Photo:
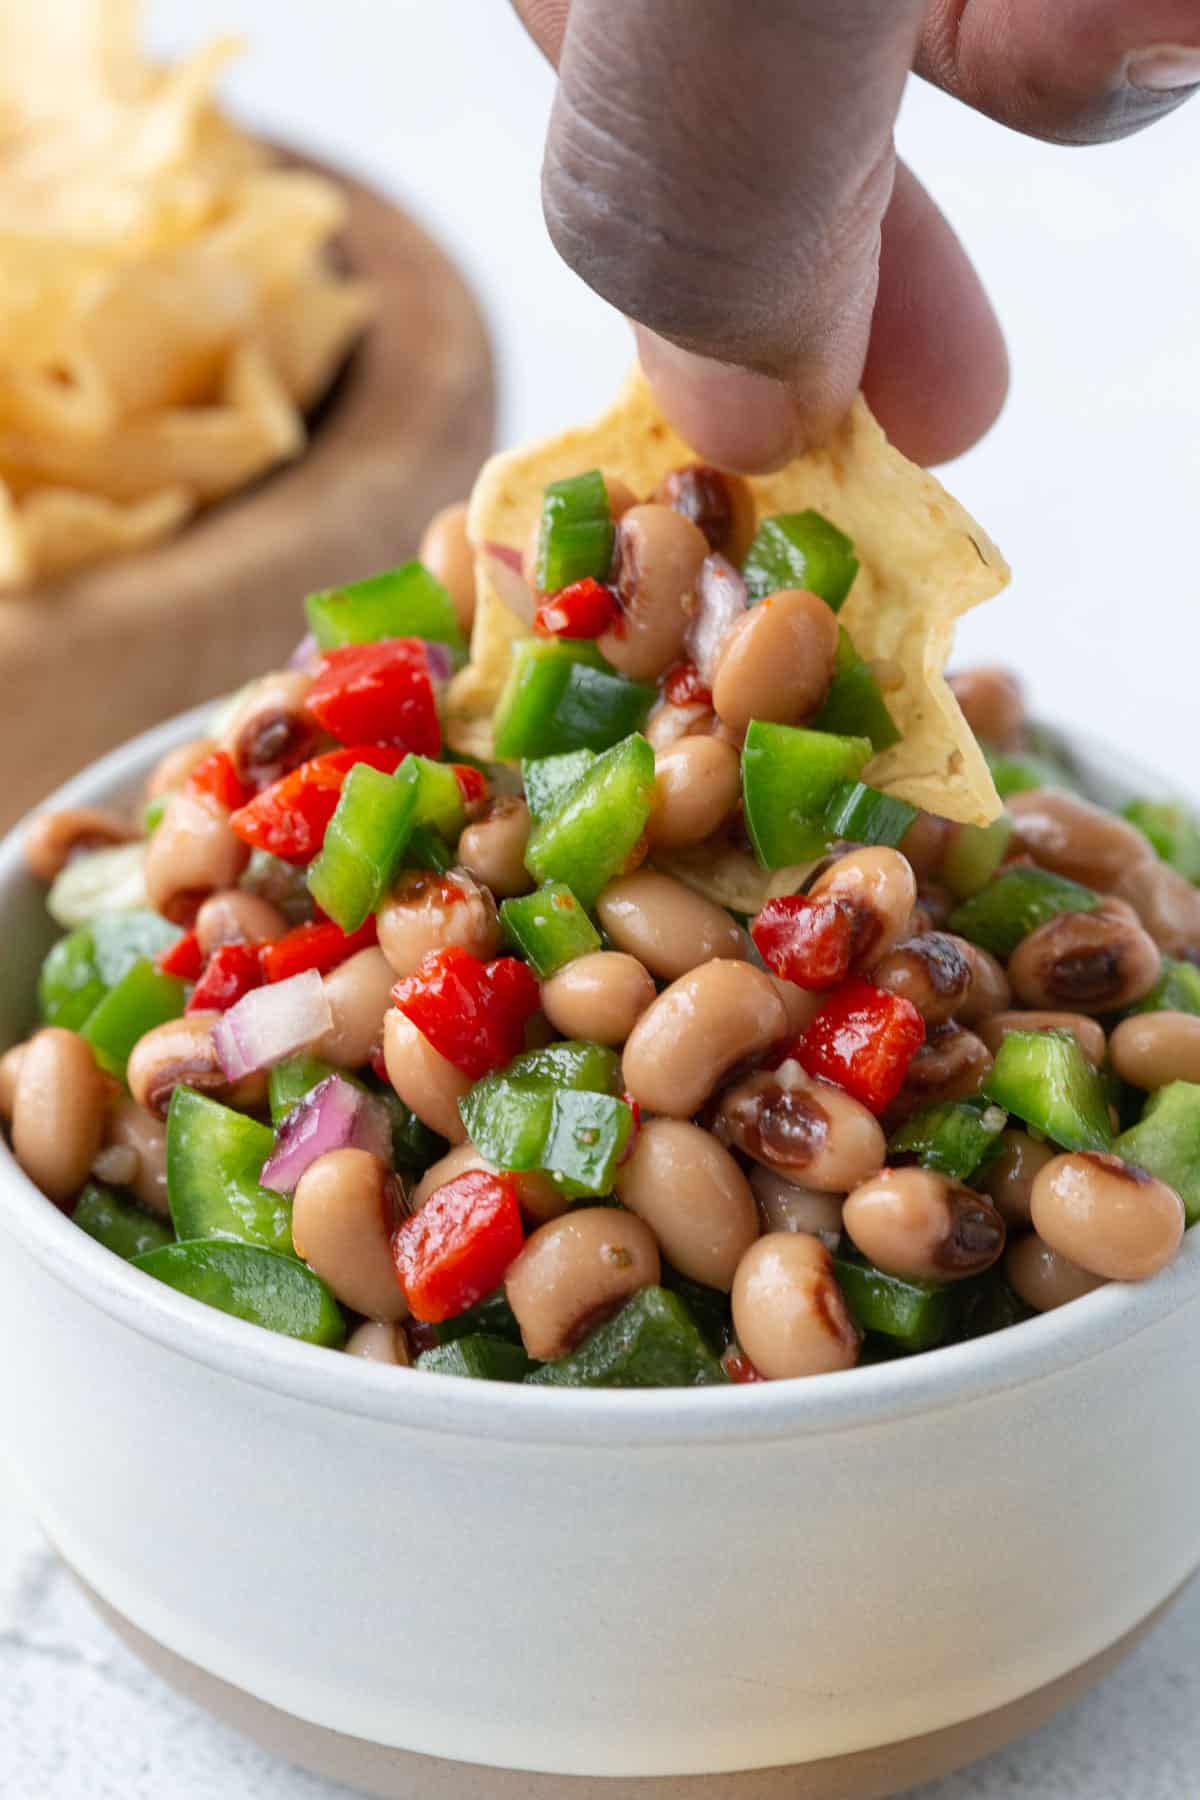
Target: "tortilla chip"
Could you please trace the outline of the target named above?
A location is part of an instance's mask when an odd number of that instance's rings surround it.
[[[144,500],[125,505],[103,497],[64,488],[47,487],[36,490],[18,509],[19,524],[29,563],[47,577],[155,543],[174,533],[193,511],[192,499],[184,490],[166,489]],[[0,569],[0,587],[5,580]]]
[[[520,573],[485,550],[476,557],[476,604],[468,664],[450,681],[443,710],[443,733],[450,748],[485,761],[492,759],[491,715],[508,674],[514,643],[531,635],[532,596]]]
[[[1002,810],[988,768],[943,675],[957,616],[1003,589],[1009,579],[1008,565],[986,534],[930,474],[912,464],[891,446],[860,395],[830,444],[798,458],[777,473],[749,479],[761,515],[815,508],[852,537],[861,568],[840,617],[863,658],[893,663],[904,677],[886,696],[903,740],[868,764],[864,778],[888,792],[950,819],[984,825]],[[570,430],[537,446],[495,456],[484,466],[472,494],[467,528],[473,544],[523,545],[549,482],[596,467],[623,480],[639,495],[648,496],[668,471],[694,459],[694,454],[664,419],[642,374],[634,370],[612,409],[592,426]],[[494,650],[471,695],[477,706],[485,688],[494,703],[508,670]]]

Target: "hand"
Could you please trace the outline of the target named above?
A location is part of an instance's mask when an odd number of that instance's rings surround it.
[[[513,0],[523,22],[561,75],[544,158],[543,199],[550,235],[570,267],[635,323],[641,359],[668,416],[708,460],[748,470],[772,467],[830,431],[860,383],[892,439],[922,463],[945,460],[973,444],[998,414],[1007,384],[1007,360],[997,321],[965,253],[932,199],[893,153],[893,126],[909,67],[1014,129],[1066,143],[1102,142],[1133,132],[1171,110],[1200,84],[1200,0],[721,0]]]

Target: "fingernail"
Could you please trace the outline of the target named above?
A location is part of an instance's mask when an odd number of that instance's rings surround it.
[[[1151,92],[1167,92],[1200,85],[1200,48],[1165,44],[1151,47],[1136,54],[1130,61],[1127,68],[1128,80],[1135,86]]]
[[[796,400],[784,383],[766,375],[698,356],[641,327],[634,326],[642,366],[670,423],[701,458],[724,467],[753,472],[779,467],[802,448]]]

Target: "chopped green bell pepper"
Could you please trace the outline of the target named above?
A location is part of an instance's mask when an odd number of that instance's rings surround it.
[[[864,844],[894,846],[899,844],[918,816],[918,809],[903,799],[888,795],[862,782],[844,782],[832,793],[821,822],[829,838]]]
[[[525,759],[522,766],[522,777],[526,802],[533,820],[539,822],[559,806],[573,787],[596,761],[596,752],[584,749],[559,755]]]
[[[541,509],[535,571],[538,590],[548,594],[588,577],[603,581],[608,576],[612,555],[614,532],[608,495],[601,472],[594,470],[550,483],[545,489]]]
[[[1006,799],[1013,794],[1049,787],[1065,788],[1070,791],[1078,791],[1078,783],[1067,767],[1052,755],[1034,750],[1007,753],[994,750],[986,745],[981,745],[1000,799]]]
[[[339,1348],[346,1336],[345,1320],[329,1288],[304,1263],[261,1246],[224,1240],[197,1240],[167,1245],[135,1259],[134,1266],[172,1288],[221,1311],[286,1336],[326,1347]]]
[[[503,1338],[477,1333],[460,1337],[422,1352],[417,1358],[416,1366],[420,1371],[495,1381],[520,1382],[540,1366],[530,1359],[522,1347]]]
[[[607,1195],[612,1190],[616,1169],[632,1132],[633,1118],[631,1106],[624,1100],[605,1094],[564,1090],[554,1095],[547,1137],[540,1156],[539,1166],[552,1176],[562,1192],[572,1198]]]
[[[641,1289],[615,1316],[593,1330],[573,1352],[556,1362],[547,1363],[526,1378],[528,1384],[619,1388],[686,1387],[724,1384],[728,1378],[678,1297],[658,1286]]]
[[[1085,1056],[1073,1034],[1065,1031],[1014,1031],[1003,1039],[981,1090],[985,1096],[1066,1150],[1108,1152],[1114,1147],[1104,1079]]]
[[[812,729],[845,736],[856,736],[869,738],[876,755],[900,741],[900,734],[888,709],[879,683],[867,662],[858,655],[847,632],[839,626],[837,658],[831,686],[821,709],[810,722]]]
[[[664,1262],[661,1271],[661,1286],[681,1300],[689,1316],[713,1354],[719,1358],[730,1341],[732,1334],[730,1299],[728,1294],[691,1279]]]
[[[1005,962],[1027,935],[1059,913],[1090,912],[1100,903],[1097,893],[1068,878],[1035,866],[1014,866],[1003,870],[977,893],[961,903],[950,916],[948,929],[987,950]]]
[[[1013,829],[1011,815],[1004,813],[986,826],[959,823],[951,827],[941,865],[940,878],[958,899],[965,900],[983,889],[995,875],[1007,852]]]
[[[1137,799],[1128,803],[1122,810],[1122,816],[1137,827],[1149,840],[1158,856],[1194,883],[1200,883],[1200,824],[1190,810],[1178,803]]]
[[[781,589],[804,589],[819,596],[836,612],[848,595],[859,567],[851,540],[824,516],[812,510],[796,513],[775,515],[761,520],[743,565],[742,574],[752,604]]]
[[[554,1125],[554,1104],[557,1094],[576,1090],[596,1095],[611,1095],[616,1086],[619,1066],[616,1053],[603,1046],[582,1042],[565,1042],[517,1057],[504,1071],[481,1078],[460,1102],[459,1109],[470,1138],[478,1152],[500,1169],[526,1170],[544,1167],[542,1159]]]
[[[321,649],[398,637],[414,637],[447,644],[457,662],[465,661],[467,647],[448,591],[423,565],[415,560],[343,587],[314,593],[304,601],[308,623]]]
[[[629,681],[611,668],[589,642],[536,638],[516,643],[510,675],[496,706],[493,721],[494,750],[498,759],[542,758],[583,748],[601,752],[641,727],[658,693],[654,685]]]
[[[1200,1222],[1200,1085],[1176,1080],[1153,1093],[1147,1101],[1141,1120],[1118,1137],[1114,1149],[1127,1162],[1136,1164],[1174,1188],[1184,1202],[1187,1226]]]
[[[402,865],[415,814],[420,781],[409,757],[392,776],[361,762],[350,769],[319,852],[308,868],[307,885],[317,905],[346,932],[356,931],[384,897]]]
[[[405,854],[405,865],[410,868],[429,869],[441,875],[455,866],[456,856],[440,833],[427,826],[419,826],[412,831]]]
[[[655,755],[646,739],[635,732],[602,755],[568,793],[559,806],[533,829],[526,849],[526,866],[539,882],[567,882],[582,906],[591,907],[606,884],[623,870],[646,827],[655,799]]]
[[[107,914],[61,938],[46,955],[41,968],[38,992],[39,1014],[43,1023],[77,1031],[110,989],[142,958],[153,958],[180,938],[180,930],[154,911],[141,909]]]
[[[184,981],[164,973],[146,956],[132,964],[118,982],[100,1000],[80,1029],[80,1034],[90,1043],[99,1066],[119,1079],[124,1080],[129,1055],[140,1038],[155,1027],[181,1016],[184,1011],[187,991]]]
[[[73,1222],[107,1249],[128,1261],[172,1242],[175,1235],[167,1222],[141,1209],[127,1197],[111,1188],[95,1182],[89,1182],[80,1196],[72,1214]]]
[[[866,737],[848,737],[753,720],[748,729],[742,756],[743,790],[746,824],[759,861],[772,870],[809,860],[824,853],[829,835],[824,823],[826,809],[847,783],[854,783],[873,752]]]
[[[1006,1114],[997,1106],[981,1106],[970,1101],[950,1101],[931,1104],[915,1114],[893,1134],[888,1147],[889,1160],[910,1157],[922,1166],[966,1182],[984,1161],[1007,1124]]]
[[[1191,963],[1164,957],[1159,980],[1152,989],[1128,1010],[1131,1015],[1162,1010],[1171,1010],[1200,1015],[1200,969]]]
[[[175,1230],[180,1240],[221,1239],[262,1246],[283,1254],[294,1254],[291,1236],[291,1201],[260,1186],[258,1176],[275,1143],[270,1128],[185,1086],[174,1089],[168,1111],[166,1141],[168,1197]]]
[[[600,948],[601,939],[585,910],[565,882],[549,882],[529,895],[505,900],[500,907],[500,916],[508,941],[528,959],[539,979],[545,980],[571,960]]]
[[[852,1317],[861,1330],[886,1336],[914,1352],[928,1349],[944,1340],[954,1323],[955,1295],[948,1285],[908,1280],[889,1274],[859,1258],[856,1253],[841,1252],[833,1260],[834,1272]]]
[[[509,1304],[504,1288],[500,1287],[474,1306],[453,1317],[439,1323],[432,1328],[439,1344],[446,1345],[460,1338],[479,1334],[517,1344],[521,1343],[520,1328]]]
[[[959,1315],[954,1334],[956,1340],[963,1341],[990,1334],[1036,1316],[1035,1311],[1016,1295],[997,1266],[980,1277],[958,1284]]]

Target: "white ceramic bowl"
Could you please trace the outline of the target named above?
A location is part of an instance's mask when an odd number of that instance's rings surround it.
[[[59,1552],[153,1658],[290,1753],[387,1793],[501,1797],[586,1793],[850,1796],[883,1793],[990,1747],[1076,1690],[1186,1581],[1200,1561],[1200,1233],[1153,1282],[1106,1288],[1062,1310],[987,1339],[860,1371],[731,1391],[553,1392],[399,1373],[272,1336],[173,1293],[108,1254],[45,1201],[0,1148],[0,1348],[4,1441]],[[14,835],[0,847],[0,1046],[28,1030],[37,963],[52,934]],[[197,730],[196,715],[136,740],[61,791],[57,804],[125,800],[164,750]],[[631,1780],[721,1773],[718,1783]],[[548,1784],[494,1769],[550,1771]]]

